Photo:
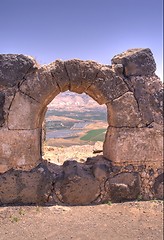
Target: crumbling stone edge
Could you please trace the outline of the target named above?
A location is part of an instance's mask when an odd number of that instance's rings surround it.
[[[147,168],[146,165],[135,166],[132,164],[126,164],[122,167],[115,165],[110,161],[102,156],[99,156],[87,159],[86,163],[80,163],[73,160],[68,160],[61,166],[49,162],[44,160],[36,167],[30,171],[14,170],[10,170],[0,175],[0,191],[1,193],[0,204],[39,204],[37,205],[52,204],[80,205],[97,204],[111,202],[117,202],[137,200],[163,199],[163,176],[162,169],[158,169],[155,171],[151,168]]]

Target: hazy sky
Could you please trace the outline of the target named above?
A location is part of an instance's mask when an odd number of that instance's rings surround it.
[[[117,54],[130,48],[149,47],[153,52],[157,65],[157,74],[162,77],[162,0],[0,0],[0,53],[21,53],[35,57],[40,64],[48,63],[58,59],[65,59],[79,58],[84,60],[89,59],[97,61],[105,64],[109,64],[112,57]]]

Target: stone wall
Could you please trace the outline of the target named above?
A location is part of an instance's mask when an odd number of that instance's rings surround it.
[[[163,150],[162,140],[163,114],[163,93],[161,80],[155,75],[156,66],[152,52],[148,49],[131,49],[113,57],[111,65],[103,65],[92,61],[72,60],[64,61],[58,60],[48,65],[39,66],[33,58],[28,56],[12,54],[0,54],[0,172],[0,203],[42,203],[49,202],[53,203],[82,204],[100,203],[107,201],[117,201],[132,200],[141,197],[145,199],[162,198],[163,172],[162,168]],[[60,167],[42,160],[41,150],[42,138],[42,126],[47,106],[56,95],[67,90],[78,93],[86,93],[100,104],[107,104],[108,126],[103,149],[103,157],[89,158],[86,163],[80,164],[74,161],[67,161]]]

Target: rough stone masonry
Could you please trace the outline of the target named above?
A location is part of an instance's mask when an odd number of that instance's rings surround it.
[[[163,94],[162,83],[155,73],[156,66],[151,49],[129,49],[113,57],[110,65],[104,65],[91,61],[84,61],[76,59],[65,61],[57,60],[50,64],[41,66],[31,57],[19,54],[0,54],[0,61],[0,204],[29,204],[33,203],[42,204],[49,203],[68,204],[72,205],[101,203],[109,201],[118,202],[137,199],[163,199],[163,193],[163,143],[162,133],[163,121]],[[42,160],[42,126],[47,106],[59,93],[68,90],[78,93],[86,93],[100,104],[106,104],[108,126],[103,149],[103,155],[87,159],[86,163],[78,163],[74,160],[65,162],[62,167]]]

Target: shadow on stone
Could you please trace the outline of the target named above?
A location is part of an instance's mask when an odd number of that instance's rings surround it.
[[[162,200],[164,199],[163,192],[164,194],[164,173],[161,174],[155,179],[154,186],[153,186],[155,194],[155,198]]]

